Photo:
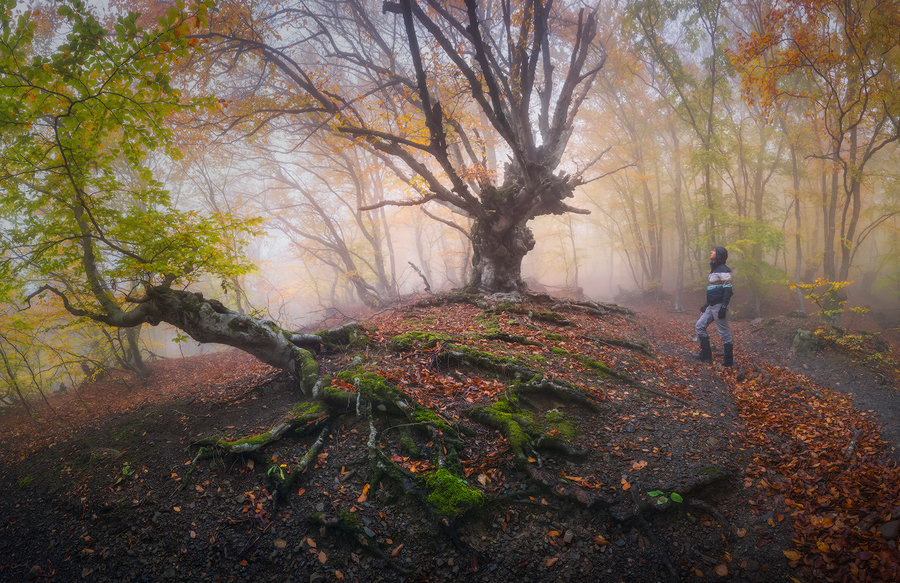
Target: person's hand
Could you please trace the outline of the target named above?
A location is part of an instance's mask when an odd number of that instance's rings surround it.
[[[708,304],[704,304],[700,309],[701,314],[704,314],[707,308],[708,308]]]
[[[718,318],[721,319],[725,319],[726,317],[726,312],[727,306],[723,306],[719,308],[718,314]]]

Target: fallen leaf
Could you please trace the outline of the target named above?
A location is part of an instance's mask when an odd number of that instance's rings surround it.
[[[362,503],[366,501],[367,499],[367,494],[369,490],[369,484],[365,484],[362,493],[357,500],[358,503]]]
[[[320,563],[324,564],[327,560],[327,556],[324,551],[320,551],[318,555],[318,559]]]
[[[478,475],[477,479],[479,483],[483,486],[486,486],[489,480],[487,476],[483,473]]]
[[[308,537],[307,536],[306,541],[307,543],[310,547],[315,548],[316,548],[316,542],[312,539]]]
[[[192,530],[191,532],[190,530],[190,538],[195,539],[197,536],[196,532]]]
[[[783,551],[783,553],[789,560],[796,561],[800,560],[801,556],[797,551],[789,550],[791,551]]]
[[[724,564],[720,564],[715,567],[715,573],[721,577],[724,577],[728,575],[728,569],[726,565]]]
[[[621,478],[621,483],[623,490],[627,490],[630,489],[631,485],[625,478]]]
[[[558,560],[558,557],[553,557],[549,559],[548,559],[545,566],[550,567],[554,565],[555,565]]]
[[[391,555],[393,557],[397,557],[400,553],[404,546],[402,543],[392,550]]]
[[[694,568],[693,570],[696,576],[700,578],[705,578],[705,575],[703,571],[697,568]]]
[[[305,492],[305,488],[300,488],[298,491],[298,497],[303,495]]]
[[[552,530],[554,531],[550,531],[547,536],[550,537],[558,537],[560,533],[558,531]]]
[[[286,540],[280,539],[276,539],[274,542],[274,547],[277,549],[281,549],[286,548],[287,544]]]
[[[740,529],[737,529],[736,533],[739,538],[743,538],[746,534],[747,533],[746,529],[742,528],[738,528]]]
[[[248,459],[246,463],[247,468],[252,471],[253,470],[255,466],[255,462],[251,459]]]
[[[177,506],[176,506],[172,509],[176,512],[180,512],[181,510],[181,508]]]
[[[335,573],[335,575],[336,579],[341,580],[345,579],[343,574],[340,570],[336,570]]]

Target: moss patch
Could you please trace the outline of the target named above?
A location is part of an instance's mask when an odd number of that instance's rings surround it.
[[[482,508],[487,504],[487,497],[480,491],[472,487],[467,481],[452,474],[448,470],[441,469],[425,477],[426,485],[430,492],[426,499],[427,503],[434,509],[435,513],[441,516],[452,518],[458,517],[470,511]]]
[[[388,342],[388,349],[398,352],[408,351],[418,346],[422,349],[431,349],[441,342],[450,340],[450,335],[421,331],[410,331],[394,337]]]
[[[571,440],[577,436],[577,427],[574,421],[557,409],[553,409],[546,412],[545,419],[550,427],[560,432],[566,439]]]

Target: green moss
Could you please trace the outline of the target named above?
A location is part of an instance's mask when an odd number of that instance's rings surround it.
[[[413,415],[413,421],[420,423],[430,425],[443,432],[456,435],[456,431],[441,418],[431,410],[423,407],[424,408],[418,408]]]
[[[346,325],[330,330],[322,330],[315,332],[329,348],[345,347],[354,348],[363,348],[368,345],[370,341],[366,334],[366,327],[354,323]]]
[[[340,526],[345,529],[359,530],[362,526],[360,521],[356,514],[353,513],[346,509],[342,509],[338,514],[339,521],[343,524]]]
[[[586,356],[580,355],[575,355],[580,362],[592,370],[600,373],[604,376],[615,376],[611,368],[606,364]]]
[[[452,345],[452,350],[463,353],[468,358],[472,359],[476,365],[486,368],[500,369],[506,366],[525,366],[521,361],[508,357],[497,355],[489,352],[458,345]]]
[[[312,390],[319,378],[319,369],[318,364],[310,352],[306,350],[301,349],[294,352],[299,360],[295,365],[299,378],[300,387],[306,395],[312,394]]]
[[[322,404],[315,401],[311,401],[307,402],[301,402],[294,405],[291,409],[288,415],[289,418],[304,417],[315,416],[327,414],[327,410]]]
[[[548,340],[559,342],[567,341],[566,337],[558,334],[545,332],[544,335]]]
[[[24,489],[30,486],[36,481],[35,477],[31,476],[25,476],[17,482],[18,489]]]
[[[426,485],[430,491],[426,499],[427,503],[432,507],[439,516],[453,518],[461,516],[467,512],[483,508],[487,502],[486,496],[481,492],[470,485],[467,481],[452,474],[448,470],[441,469],[425,477]]]
[[[343,371],[337,375],[338,378],[350,384],[357,386],[359,391],[363,394],[377,397],[385,401],[392,402],[401,396],[400,391],[383,377],[373,372],[365,372]]]
[[[553,409],[545,413],[545,418],[550,427],[560,432],[566,439],[571,440],[577,436],[577,427],[574,421],[569,418],[557,409]]]
[[[269,431],[253,436],[251,436],[232,441],[220,440],[220,444],[228,448],[234,448],[238,446],[254,446],[263,445],[272,440],[271,431]]]
[[[388,342],[388,348],[394,351],[401,352],[412,350],[417,344],[422,349],[428,349],[432,348],[441,342],[451,339],[450,335],[421,331],[410,331],[394,337]]]
[[[562,356],[568,356],[570,352],[566,350],[558,347],[550,347],[549,350],[554,354]]]

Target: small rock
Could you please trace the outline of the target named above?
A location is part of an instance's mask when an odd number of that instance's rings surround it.
[[[751,559],[747,561],[746,568],[748,572],[757,572],[760,568],[760,564],[756,561]]]
[[[563,541],[567,544],[571,544],[573,540],[574,536],[574,534],[571,530],[567,530],[564,535],[563,537]]]
[[[900,534],[900,520],[896,520],[884,524],[878,527],[877,528],[878,532],[887,540],[893,540],[898,538],[898,534]]]
[[[309,579],[310,583],[321,583],[325,581],[325,576],[320,573],[316,572],[311,575]]]
[[[169,567],[164,571],[163,576],[166,579],[174,579],[176,576],[176,569],[173,567]]]
[[[325,507],[324,503],[320,502],[316,504],[316,511],[319,512],[323,512],[325,508]]]
[[[621,547],[622,547],[626,546],[627,542],[623,539],[619,539],[615,541],[616,546]]]

